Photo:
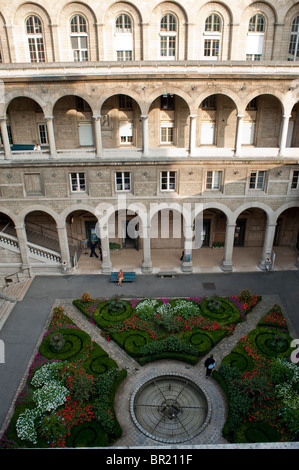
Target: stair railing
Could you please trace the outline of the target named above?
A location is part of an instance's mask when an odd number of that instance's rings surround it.
[[[22,277],[21,279],[20,275],[21,273],[26,272],[28,273],[28,277],[31,278],[31,273],[30,268],[22,268],[22,269],[16,272],[11,274],[4,277],[4,279],[6,286],[13,282],[14,278],[16,278],[16,281],[19,282],[24,278]]]

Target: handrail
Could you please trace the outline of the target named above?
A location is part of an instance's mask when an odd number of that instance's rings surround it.
[[[9,275],[8,275],[4,277],[5,283],[7,285],[9,284],[8,279],[13,278],[11,277],[16,276],[17,278],[17,282],[20,282],[19,275],[21,273],[25,271],[27,271],[29,275],[29,278],[31,278],[31,275],[30,268],[23,268],[18,271]]]
[[[29,231],[31,226],[35,226],[39,228],[42,235],[46,236],[47,235],[43,232],[45,231],[54,232],[57,236],[57,230],[53,229],[54,228],[44,226],[35,222],[28,221],[27,226],[28,230],[29,228]],[[80,242],[82,241],[78,238],[74,237],[71,235],[67,234],[67,237],[78,242]]]

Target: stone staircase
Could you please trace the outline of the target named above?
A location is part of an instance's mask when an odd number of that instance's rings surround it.
[[[15,305],[19,301],[23,299],[33,280],[33,277],[27,278],[18,282],[14,282],[7,286],[1,288],[0,293],[0,330],[1,330],[5,322],[9,316]]]

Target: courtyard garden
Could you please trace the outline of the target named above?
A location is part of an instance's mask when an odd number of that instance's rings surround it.
[[[56,307],[53,311],[53,316],[29,371],[25,386],[16,400],[14,415],[0,443],[1,448],[94,447],[112,446],[123,433],[114,410],[115,394],[122,381],[126,378],[126,370],[119,370],[116,362],[66,315],[62,307]],[[172,359],[185,362],[194,366],[220,342],[233,335],[237,324],[243,322],[260,301],[260,297],[245,290],[238,295],[227,298],[215,296],[173,299],[124,299],[118,296],[108,299],[99,298],[93,299],[87,292],[72,302],[106,340],[115,342],[141,365],[161,359]],[[213,379],[217,380],[226,394],[228,406],[228,415],[222,432],[228,442],[270,442],[298,440],[299,418],[299,377],[298,366],[289,360],[292,352],[290,335],[282,312],[278,304],[274,306],[247,336],[242,337],[238,344],[222,361],[213,373]]]

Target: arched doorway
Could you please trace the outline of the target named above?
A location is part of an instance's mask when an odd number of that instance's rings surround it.
[[[124,94],[116,94],[106,99],[101,108],[101,124],[103,149],[115,148],[126,149],[142,147],[142,130],[141,113],[139,105],[131,96]]]
[[[142,264],[143,256],[142,222],[138,214],[132,210],[123,208],[115,211],[110,215],[108,225],[110,257],[112,266],[114,271],[121,269],[125,269],[128,271],[136,271],[140,269]]]
[[[204,269],[206,271],[212,270],[217,267],[220,267],[223,257],[226,232],[226,214],[217,208],[209,208],[198,214],[194,222],[194,233],[197,241],[194,245],[194,249],[192,250],[193,268],[195,271]]]
[[[40,146],[41,150],[49,148],[48,142],[47,125],[42,108],[37,102],[30,98],[26,97],[16,97],[9,103],[7,110],[7,123],[8,137],[13,150],[28,151],[32,151],[35,144]]]
[[[2,283],[6,274],[15,272],[19,270],[22,265],[22,261],[21,256],[19,249],[19,244],[14,222],[9,216],[4,213],[0,212],[0,257],[2,280],[1,278]]]
[[[54,120],[54,128],[56,147],[59,150],[75,149],[84,148],[86,151],[89,147],[94,151],[94,141],[95,143],[92,115],[92,110],[89,104],[82,97],[74,95],[68,95],[61,98],[56,102],[53,110]]]
[[[264,210],[256,207],[251,207],[241,212],[236,219],[234,238],[233,258],[233,266],[239,270],[245,270],[254,268],[258,266],[261,258],[264,245],[264,241],[267,223],[267,215]]]
[[[299,207],[291,207],[281,212],[277,219],[273,244],[273,250],[275,254],[275,265],[281,269],[294,269],[297,261],[299,246]]]
[[[70,255],[74,266],[78,273],[98,273],[101,267],[101,245],[100,232],[98,228],[98,219],[90,212],[87,210],[79,209],[71,212],[66,218],[67,236]],[[94,253],[91,257],[91,251],[92,243],[94,248]]]

